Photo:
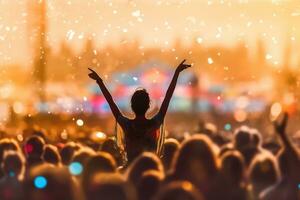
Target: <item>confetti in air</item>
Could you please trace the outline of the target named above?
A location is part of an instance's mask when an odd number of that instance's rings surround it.
[[[214,63],[213,59],[210,57],[208,59],[208,64],[210,64],[210,65]]]
[[[66,36],[68,40],[72,40],[73,39],[75,35],[75,31],[71,30],[69,30],[66,35]]]

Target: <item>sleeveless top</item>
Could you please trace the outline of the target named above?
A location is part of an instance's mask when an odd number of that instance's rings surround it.
[[[120,126],[122,130],[120,130],[116,125],[117,138],[117,142],[119,147],[126,153],[127,161],[130,162],[140,154],[145,151],[148,151],[156,153],[160,155],[161,150],[164,138],[163,122],[163,118],[159,112],[154,117],[150,119],[142,120],[137,119],[133,120],[123,116],[120,116],[118,120]]]

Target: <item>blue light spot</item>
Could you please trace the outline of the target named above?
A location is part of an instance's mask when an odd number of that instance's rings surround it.
[[[298,184],[298,189],[300,189],[300,184]]]
[[[12,171],[9,172],[9,177],[14,177],[15,175],[16,174]]]
[[[36,188],[41,189],[45,188],[47,185],[47,179],[43,176],[37,176],[34,180],[34,184]]]
[[[72,175],[78,175],[82,173],[83,169],[82,165],[80,165],[82,164],[78,162],[74,162],[69,165],[69,170]]]
[[[230,131],[232,127],[231,128],[231,124],[227,123],[226,125],[225,123],[224,130],[229,131]]]

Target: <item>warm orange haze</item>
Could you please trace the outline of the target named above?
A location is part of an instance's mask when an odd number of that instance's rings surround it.
[[[120,39],[133,39],[138,38],[144,45],[169,47],[175,38],[179,38],[185,42],[190,42],[199,37],[203,45],[224,44],[231,46],[241,40],[245,40],[248,45],[253,48],[255,41],[261,37],[268,46],[268,52],[275,57],[274,60],[278,60],[282,57],[278,54],[283,50],[276,50],[275,46],[282,49],[288,39],[298,41],[299,33],[299,14],[300,6],[297,0],[284,1],[278,0],[261,0],[245,1],[241,0],[223,1],[186,0],[182,1],[177,0],[167,1],[129,1],[125,0],[117,1],[96,1],[92,0],[82,1],[65,1],[53,0],[47,2],[48,43],[56,52],[61,42],[66,41],[79,51],[86,39],[95,38],[97,48],[110,43],[118,44]],[[27,60],[29,48],[28,44],[29,34],[27,28],[32,24],[30,2],[39,2],[39,0],[2,0],[0,5],[1,17],[0,40],[1,62],[20,63]]]
[[[0,200],[300,200],[300,10],[300,0],[0,0]]]
[[[269,118],[274,119],[283,109],[296,114],[299,108],[298,100],[299,70],[300,5],[298,1],[195,1],[191,0],[173,1],[100,1],[92,0],[84,1],[2,0],[0,6],[0,45],[1,81],[0,90],[1,102],[0,106],[1,114],[0,118],[3,126],[11,120],[21,123],[23,117],[32,117],[39,113],[51,115],[63,114],[65,119],[75,125],[77,120],[91,115],[110,116],[108,106],[97,87],[87,79],[87,66],[97,70],[104,77],[116,99],[117,103],[124,112],[129,112],[129,96],[139,86],[147,87],[153,99],[152,110],[159,106],[171,77],[173,68],[182,58],[186,58],[194,67],[182,77],[170,106],[171,112],[188,114],[195,112],[203,118],[214,121],[213,110],[219,115],[229,115],[231,119],[227,123],[241,123],[253,118],[257,118],[259,113],[269,112]],[[193,126],[187,132],[197,127],[198,119],[193,118]],[[113,123],[100,128],[106,131]],[[182,128],[171,127],[177,132]],[[225,120],[220,126],[227,125]]]

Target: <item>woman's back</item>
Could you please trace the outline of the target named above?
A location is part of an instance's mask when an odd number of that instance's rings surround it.
[[[130,163],[135,157],[136,157],[140,154],[145,151],[155,152],[157,147],[157,141],[159,137],[159,129],[162,123],[162,119],[158,113],[156,116],[151,119],[143,118],[141,118],[129,119],[123,116],[118,120],[124,132],[125,138],[125,147],[127,154],[127,158]]]
[[[161,124],[166,113],[172,96],[174,92],[179,74],[184,70],[192,66],[185,63],[184,59],[177,67],[174,74],[163,101],[158,114],[154,118],[150,119],[146,119],[145,115],[147,111],[150,107],[150,98],[148,92],[144,89],[137,89],[133,94],[131,98],[131,107],[136,117],[135,119],[131,120],[123,116],[108,90],[100,77],[94,70],[90,69],[89,77],[96,81],[109,105],[116,120],[122,128],[125,134],[125,149],[127,153],[127,158],[129,162],[130,162],[142,152],[145,151],[156,151],[156,145],[158,137],[158,130]]]

